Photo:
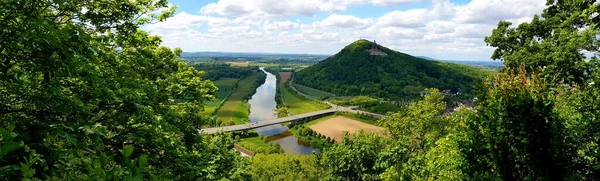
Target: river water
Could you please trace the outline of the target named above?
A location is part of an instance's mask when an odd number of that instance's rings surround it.
[[[250,105],[251,105],[249,118],[251,122],[258,122],[277,118],[275,111],[277,105],[275,100],[277,79],[274,75],[261,68],[261,70],[267,74],[267,76],[264,84],[257,88],[256,92],[249,101]],[[298,154],[310,154],[314,150],[307,143],[300,141],[293,135],[289,132],[287,126],[277,125],[264,127],[255,129],[258,134],[266,136],[268,140],[277,141],[287,153]]]

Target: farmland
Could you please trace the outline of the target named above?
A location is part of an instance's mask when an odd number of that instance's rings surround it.
[[[316,132],[327,137],[334,138],[337,143],[341,142],[345,131],[349,132],[350,134],[360,131],[358,130],[363,130],[369,132],[377,132],[383,134],[384,128],[368,124],[358,121],[342,116],[338,116],[322,121],[310,126],[309,127]]]
[[[235,84],[239,81],[239,79],[233,78],[221,78],[218,80],[213,82],[218,88],[219,89],[216,94],[214,100],[207,103],[205,107],[205,110],[200,114],[205,115],[211,115],[220,105],[235,88]]]
[[[241,124],[246,122],[249,114],[249,105],[245,99],[253,94],[256,88],[254,84],[261,78],[264,78],[264,73],[259,72],[251,75],[239,81],[238,86],[229,97],[226,101],[221,107],[215,115],[224,123],[230,124],[232,123],[237,124]]]
[[[279,83],[286,83],[289,79],[291,76],[292,72],[279,72],[279,74],[280,78]]]
[[[243,61],[245,62],[227,62],[230,66],[235,67],[247,67],[249,66],[249,62],[247,61]]]

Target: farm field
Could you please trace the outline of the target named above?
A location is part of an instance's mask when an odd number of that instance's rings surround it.
[[[247,67],[249,66],[249,62],[247,61],[243,62],[227,62],[230,66],[235,67]]]
[[[259,78],[260,73],[255,73],[239,81],[238,86],[229,97],[219,110],[216,115],[222,122],[226,122],[231,121],[236,124],[241,124],[246,122],[244,120],[248,118],[249,112],[249,106],[247,102],[243,98],[251,92],[253,92],[252,87],[253,83]]]
[[[305,86],[297,84],[294,84],[295,88],[299,90],[301,92],[307,95],[311,96],[318,97],[322,98],[335,96],[336,95],[326,92],[320,90]]]
[[[217,109],[220,104],[235,88],[235,84],[237,83],[239,79],[235,78],[221,78],[218,80],[213,82],[218,88],[219,89],[216,94],[214,100],[209,102],[205,105],[205,110],[200,114],[205,115],[210,115]]]
[[[290,72],[279,72],[280,78],[279,84],[280,83],[286,83],[289,79],[290,78],[292,73]]]
[[[299,114],[322,110],[329,108],[329,106],[325,104],[318,103],[296,95],[289,91],[293,91],[285,87],[281,87],[281,95],[283,99],[284,102],[287,106],[288,111],[293,114]],[[282,84],[277,84],[280,86],[285,86]]]
[[[345,130],[351,134],[357,132],[361,129],[368,132],[375,132],[383,134],[384,128],[368,124],[348,118],[341,116],[338,116],[322,121],[310,126],[309,127],[316,132],[327,137],[334,138],[337,143],[340,143],[343,137]]]

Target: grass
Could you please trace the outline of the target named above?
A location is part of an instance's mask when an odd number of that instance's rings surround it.
[[[285,85],[281,84],[278,84],[278,86],[282,86],[280,90],[283,100],[287,106],[288,111],[293,114],[299,114],[322,110],[329,108],[329,106],[325,104],[316,102],[297,95],[293,94],[289,88],[283,87]]]
[[[265,150],[266,150],[270,147],[269,143],[266,143],[261,137],[257,136],[253,137],[243,138],[241,138],[239,143],[236,143],[239,145],[244,148],[249,150],[253,152],[256,152],[258,148],[262,148]]]
[[[261,73],[255,73],[239,81],[238,86],[229,97],[216,114],[217,117],[223,122],[231,121],[236,124],[242,124],[246,122],[249,114],[249,105],[243,98],[251,92],[253,92],[253,84],[259,77]]]
[[[213,82],[218,88],[219,89],[216,94],[215,96],[215,100],[208,102],[205,106],[205,110],[200,114],[205,115],[211,115],[218,107],[225,98],[235,89],[235,84],[240,80],[236,78],[221,78],[218,80]]]
[[[322,98],[329,97],[333,97],[336,95],[327,92],[316,89],[309,87],[297,84],[294,84],[295,88],[297,89],[301,92],[310,96],[318,97]]]

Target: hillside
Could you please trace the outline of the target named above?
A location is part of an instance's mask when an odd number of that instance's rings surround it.
[[[480,80],[486,76],[493,73],[493,71],[445,62],[431,61],[405,54],[379,45],[375,46],[377,50],[386,54],[388,56],[374,55],[369,50],[374,49],[372,42],[365,40],[358,40],[344,48],[338,53],[314,65],[295,73],[295,82],[304,85],[340,95],[367,95],[392,99],[413,99],[418,97],[420,92],[426,88],[437,88],[441,90],[449,89],[456,90],[460,89],[462,93],[469,93],[473,92],[474,81]]]

